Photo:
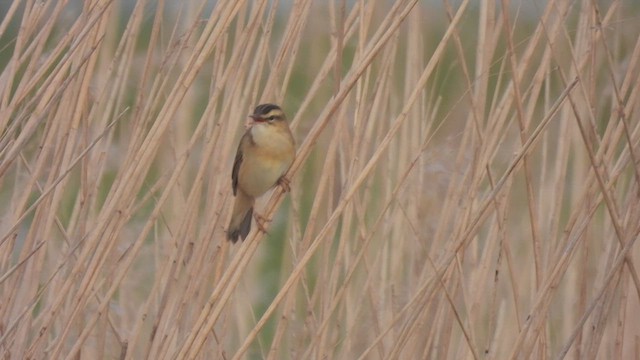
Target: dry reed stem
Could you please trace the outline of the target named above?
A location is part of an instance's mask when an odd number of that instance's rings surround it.
[[[530,6],[511,1],[425,3],[412,0],[387,2],[349,1],[167,2],[96,0],[76,5],[66,1],[12,2],[1,6],[0,35],[0,349],[1,358],[269,358],[597,358],[634,356],[640,334],[633,320],[640,310],[640,281],[637,274],[640,187],[638,106],[640,66],[638,7],[630,0],[603,2],[556,0]],[[298,142],[298,154],[289,174],[293,187],[288,199],[278,187],[258,202],[256,211],[273,220],[267,236],[255,230],[244,243],[233,245],[224,239],[232,201],[230,178],[231,163],[247,112],[262,101],[282,104]]]

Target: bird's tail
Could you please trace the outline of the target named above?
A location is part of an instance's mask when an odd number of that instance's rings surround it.
[[[236,243],[240,237],[243,241],[250,232],[254,203],[254,199],[240,191],[239,190],[235,198],[232,216],[227,232],[227,238],[234,243]]]

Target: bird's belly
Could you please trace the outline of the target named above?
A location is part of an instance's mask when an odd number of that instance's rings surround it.
[[[292,159],[283,158],[261,157],[257,157],[252,161],[244,161],[240,170],[239,183],[239,187],[248,195],[254,197],[260,196],[266,192],[275,185],[278,180],[290,166]]]

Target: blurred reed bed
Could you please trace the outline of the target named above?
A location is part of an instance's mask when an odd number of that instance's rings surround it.
[[[2,358],[244,359],[629,358],[640,351],[638,249],[634,244],[640,230],[640,125],[637,114],[640,42],[639,6],[632,1],[423,1],[110,1],[15,1],[3,4],[0,25],[0,347]],[[293,192],[284,195],[279,187],[259,202],[257,211],[272,219],[268,235],[254,231],[244,243],[230,246],[224,235],[231,203],[230,171],[237,144],[252,106],[264,102],[282,103],[296,134],[299,154],[289,173]]]

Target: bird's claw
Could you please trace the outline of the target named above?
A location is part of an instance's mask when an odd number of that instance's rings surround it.
[[[254,212],[254,217],[257,226],[260,231],[266,234],[268,234],[265,225],[271,221],[265,217],[259,214]]]
[[[290,184],[290,180],[283,175],[278,179],[277,184],[281,186],[285,192],[290,192],[291,190]]]

